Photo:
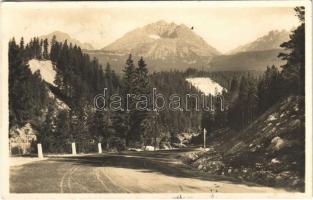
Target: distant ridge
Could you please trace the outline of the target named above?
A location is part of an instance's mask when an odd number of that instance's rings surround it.
[[[80,47],[81,49],[92,50],[94,49],[92,45],[88,43],[83,43],[76,39],[71,37],[69,34],[59,31],[55,31],[51,33],[48,33],[50,34],[40,36],[39,38],[44,39],[46,39],[47,38],[50,43],[54,35],[56,36],[56,40],[60,42],[64,42],[66,39],[68,43],[73,43],[71,44],[76,45]]]
[[[285,30],[280,31],[274,30],[263,36],[258,38],[254,41],[245,45],[240,46],[231,51],[227,54],[214,57],[210,62],[210,70],[217,71],[244,71],[251,70],[264,71],[267,66],[275,65],[278,67],[286,63],[277,57],[279,53],[285,51],[279,46],[284,42],[289,41],[289,32]]]
[[[272,66],[273,64],[278,67],[286,63],[279,58],[277,57],[279,53],[284,51],[281,49],[271,49],[273,50],[257,51],[241,52],[236,54],[228,55],[223,55],[214,57],[211,61],[209,65],[210,65],[210,70],[215,71],[251,71],[249,70],[263,71],[265,70],[267,66]]]
[[[272,31],[271,31],[267,34],[261,37],[250,43],[240,46],[229,52],[226,54],[235,54],[240,52],[259,51],[271,50],[280,48],[280,44],[289,40],[289,34],[291,33],[285,30],[277,31],[279,30],[274,30]]]

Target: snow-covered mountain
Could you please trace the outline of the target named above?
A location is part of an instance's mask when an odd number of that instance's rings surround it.
[[[125,34],[124,36],[98,51],[86,51],[89,55],[99,58],[100,63],[104,64],[108,61],[117,71],[121,70],[119,68],[123,66],[129,54],[132,54],[135,60],[142,56],[146,61],[151,71],[157,71],[174,69],[183,70],[189,67],[206,67],[211,59],[215,56],[221,54],[214,48],[205,42],[206,41],[198,35],[189,27],[183,24],[168,23],[164,21],[159,21],[136,29]]]
[[[250,43],[240,46],[235,49],[230,51],[228,54],[235,54],[241,52],[260,51],[271,50],[276,49],[280,49],[280,45],[284,42],[288,41],[289,39],[289,32],[285,30],[277,31],[279,30],[273,30],[275,31],[271,31],[267,34],[263,36],[258,38],[254,41]]]
[[[39,38],[41,39],[45,39],[47,38],[50,43],[54,35],[56,36],[56,40],[60,42],[64,42],[66,39],[68,43],[73,43],[71,44],[76,45],[80,47],[81,47],[81,49],[93,50],[94,49],[92,45],[88,43],[83,43],[76,39],[72,37],[68,34],[60,31],[55,31],[49,34],[40,36]]]

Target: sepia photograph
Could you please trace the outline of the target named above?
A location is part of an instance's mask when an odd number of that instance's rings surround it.
[[[222,197],[226,198],[279,197],[312,197],[312,5],[310,1],[220,1],[193,1],[115,2],[0,2],[1,54],[1,178],[1,195],[4,199],[85,198],[158,198],[179,199],[200,198],[210,199]]]

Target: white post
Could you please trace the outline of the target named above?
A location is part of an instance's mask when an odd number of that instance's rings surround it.
[[[72,155],[76,155],[76,147],[75,143],[72,143]]]
[[[102,148],[101,143],[98,143],[98,153],[101,154],[102,152]]]
[[[206,134],[207,132],[205,128],[204,129],[203,131],[204,135],[204,150],[206,147]]]
[[[38,158],[43,159],[42,145],[39,143],[37,144]]]

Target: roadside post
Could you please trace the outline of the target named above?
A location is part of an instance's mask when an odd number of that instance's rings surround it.
[[[42,147],[41,143],[39,143],[37,144],[38,158],[43,159],[43,154]]]
[[[101,143],[98,143],[98,153],[101,154],[102,152],[102,148]]]
[[[76,147],[75,143],[72,143],[72,155],[76,155]]]
[[[204,132],[204,150],[206,147],[206,135],[207,131],[204,127],[203,134]]]

